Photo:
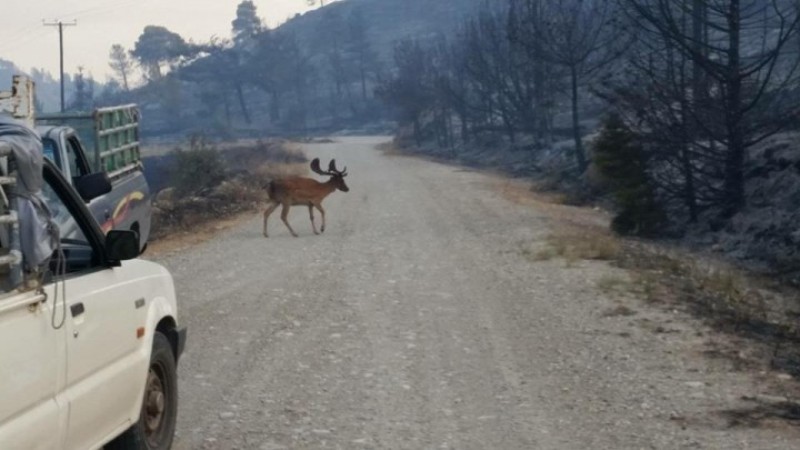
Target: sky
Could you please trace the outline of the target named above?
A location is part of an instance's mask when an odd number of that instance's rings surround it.
[[[108,65],[110,47],[114,44],[120,44],[130,51],[146,25],[163,26],[189,40],[197,42],[207,41],[213,36],[229,38],[238,0],[4,0],[0,17],[0,58],[9,60],[23,70],[34,68],[45,69],[57,78],[59,69],[58,27],[44,25],[43,21],[77,22],[76,26],[64,26],[65,72],[75,73],[80,65],[98,81],[105,82],[112,73]],[[298,13],[302,13],[312,9],[305,0],[254,0],[259,16],[272,28]]]

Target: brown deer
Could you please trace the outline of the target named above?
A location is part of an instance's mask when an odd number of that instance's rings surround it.
[[[311,169],[318,174],[331,177],[327,182],[322,183],[310,178],[296,177],[270,181],[268,189],[269,201],[270,203],[264,213],[263,235],[268,238],[267,227],[268,217],[278,206],[282,204],[281,218],[293,236],[298,237],[287,220],[290,207],[296,205],[304,205],[308,206],[313,232],[319,235],[314,220],[313,207],[317,208],[321,214],[322,218],[321,232],[325,232],[325,211],[320,203],[336,189],[346,192],[350,191],[343,178],[347,176],[347,167],[341,171],[337,170],[334,158],[330,162],[328,171],[321,171],[319,158],[314,158],[310,165]]]

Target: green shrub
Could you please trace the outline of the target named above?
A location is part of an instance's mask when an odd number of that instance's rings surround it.
[[[178,195],[192,195],[207,192],[214,188],[227,178],[228,167],[218,149],[203,136],[195,135],[189,138],[189,149],[185,150],[179,147],[172,151],[174,158],[171,174],[171,181]]]
[[[618,115],[613,114],[605,119],[599,137],[595,142],[593,162],[602,182],[613,196],[619,210],[611,224],[612,230],[622,235],[655,235],[664,222],[665,216],[657,202],[647,174],[645,153],[636,136]]]

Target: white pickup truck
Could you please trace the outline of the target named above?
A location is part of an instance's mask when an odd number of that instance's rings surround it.
[[[107,174],[101,172],[67,181],[55,165],[42,156],[42,142],[31,127],[0,114],[0,313],[0,450],[62,449],[168,449],[172,444],[178,404],[176,366],[185,344],[186,329],[179,326],[175,293],[171,275],[159,264],[137,259],[140,249],[138,233],[128,230],[110,230],[106,235],[88,209],[85,200],[107,193],[111,188]]]

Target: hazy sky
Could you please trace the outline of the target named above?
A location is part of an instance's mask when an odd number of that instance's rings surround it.
[[[44,26],[43,21],[61,20],[65,23],[77,19],[77,26],[64,27],[65,72],[76,73],[78,66],[82,66],[98,81],[105,81],[110,72],[108,55],[112,44],[118,43],[130,50],[146,25],[159,25],[179,34],[186,40],[205,41],[214,36],[230,38],[231,22],[235,17],[236,7],[241,0],[3,0],[0,16],[0,58],[12,61],[24,71],[34,67],[50,71],[57,79],[59,59],[57,27]],[[310,10],[305,0],[254,0],[259,16],[270,26],[275,26],[295,14]]]

